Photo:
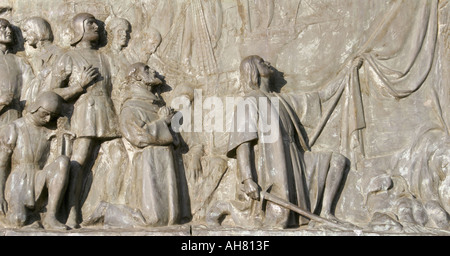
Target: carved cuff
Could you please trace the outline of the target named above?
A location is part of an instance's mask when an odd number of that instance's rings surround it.
[[[76,87],[76,92],[80,92],[84,91],[84,89],[79,81],[71,81],[69,82],[69,86],[70,88],[74,88],[75,89]]]

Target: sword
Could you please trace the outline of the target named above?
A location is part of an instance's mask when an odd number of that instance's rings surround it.
[[[303,216],[311,220],[313,220],[323,224],[326,224],[332,227],[343,230],[349,230],[353,231],[354,229],[335,223],[326,219],[316,215],[308,211],[302,209],[296,205],[289,202],[274,195],[270,193],[269,192],[273,184],[266,189],[260,192],[261,200],[261,206],[264,200],[266,200],[276,204],[282,207],[293,211],[298,213]]]
[[[57,121],[57,127],[56,136],[58,141],[57,143],[60,150],[60,155],[64,155],[70,157],[72,154],[72,146],[73,142],[76,137],[74,133],[70,131],[70,126],[67,117],[60,117]]]

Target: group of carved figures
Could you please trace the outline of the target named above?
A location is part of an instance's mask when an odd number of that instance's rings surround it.
[[[94,224],[101,220],[110,226],[127,227],[165,226],[183,223],[192,219],[192,206],[197,198],[192,191],[202,191],[190,185],[182,186],[180,180],[197,175],[196,162],[190,164],[183,174],[179,167],[175,149],[182,140],[190,142],[190,151],[196,150],[195,134],[175,133],[171,127],[171,121],[175,113],[154,90],[164,83],[159,74],[145,63],[139,61],[139,54],[122,51],[130,41],[131,24],[124,19],[115,18],[108,23],[111,33],[106,50],[100,48],[101,24],[92,14],[80,13],[73,18],[72,24],[74,33],[70,49],[64,50],[53,43],[52,27],[45,19],[38,17],[29,18],[20,25],[25,43],[26,56],[10,53],[16,42],[11,24],[6,19],[0,19],[0,120],[2,127],[0,134],[0,210],[5,226],[20,227],[31,225],[41,225],[45,228],[63,230]],[[226,157],[237,160],[237,185],[244,196],[208,205],[204,219],[210,225],[218,225],[224,215],[231,215],[236,225],[256,227],[286,228],[304,225],[311,219],[277,202],[263,200],[263,193],[270,193],[286,203],[327,220],[339,222],[331,212],[349,160],[337,152],[310,152],[294,107],[308,98],[303,95],[285,95],[273,92],[269,81],[274,72],[273,67],[259,56],[250,56],[241,61],[240,74],[250,115],[235,115],[235,126],[243,125],[242,130],[238,127],[229,133]],[[95,149],[101,144],[107,144],[107,167],[115,171],[103,173],[113,195],[125,190],[125,200],[100,201],[92,216],[81,216],[82,196],[95,188],[95,183],[89,188],[84,185],[90,157],[97,156]],[[264,133],[259,129],[248,131],[244,127],[258,127],[268,118],[262,108],[273,108],[279,121],[279,135],[274,141],[265,142],[261,137]],[[157,45],[162,39],[156,35],[156,42],[142,42]],[[357,69],[361,64],[358,59],[354,64]],[[267,105],[260,105],[265,98]],[[127,186],[115,186],[120,182]]]
[[[124,147],[120,139],[123,134],[134,146],[142,148],[153,145],[163,146],[159,154],[169,166],[173,159],[164,159],[170,157],[172,138],[168,128],[173,110],[167,107],[154,107],[160,99],[150,92],[151,87],[161,83],[154,72],[144,63],[137,63],[123,67],[127,71],[126,80],[129,85],[123,96],[125,100],[121,110],[123,114],[119,117],[111,96],[113,80],[120,71],[114,69],[112,56],[119,58],[124,56],[115,55],[117,47],[125,47],[129,40],[130,25],[126,20],[118,19],[110,23],[115,35],[112,52],[108,56],[99,50],[100,24],[92,14],[80,13],[73,18],[73,27],[74,35],[71,45],[73,49],[65,51],[53,44],[53,36],[51,26],[45,19],[38,17],[28,18],[21,27],[25,43],[26,57],[22,58],[10,52],[16,42],[11,24],[6,19],[1,19],[2,75],[1,91],[2,101],[1,119],[2,124],[1,139],[0,201],[1,211],[6,217],[4,221],[7,226],[19,227],[37,224],[49,229],[63,229],[80,227],[80,203],[83,184],[84,172],[88,159],[93,153],[95,145],[107,141],[114,147]],[[112,158],[112,169],[120,165],[121,158]],[[61,216],[63,202],[67,213],[64,222]],[[156,167],[166,170],[171,167],[162,165]],[[159,215],[150,221],[159,222]],[[166,188],[156,188],[164,194]],[[155,201],[160,199],[158,195],[153,194]],[[168,184],[150,184],[163,187]],[[55,150],[52,141],[57,141]],[[37,216],[44,211],[43,218]]]

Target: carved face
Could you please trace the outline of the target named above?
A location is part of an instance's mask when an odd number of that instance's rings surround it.
[[[261,58],[260,57],[257,61],[256,59],[256,65],[258,68],[259,72],[262,78],[263,77],[270,77],[274,72],[273,68],[270,63]]]
[[[131,32],[127,26],[119,26],[114,30],[113,39],[113,43],[121,47],[125,47],[128,46],[128,43],[130,39],[130,32]]]
[[[57,117],[57,114],[54,113],[42,107],[40,107],[33,115],[35,123],[40,126],[44,126],[48,124]]]
[[[159,39],[160,38],[150,38],[148,42],[148,49],[150,54],[151,54],[155,53],[157,49],[161,42]]]
[[[84,32],[83,39],[81,40],[90,41],[88,42],[97,41],[99,38],[99,30],[98,32],[99,27],[95,18],[90,17],[83,21],[84,27]]]
[[[29,21],[22,26],[22,31],[23,37],[26,43],[31,46],[33,47],[37,47],[36,46],[39,41],[39,39],[37,33],[33,30],[33,26],[32,26]]]
[[[163,82],[158,78],[157,78],[155,70],[151,69],[149,66],[145,65],[145,66],[140,67],[140,73],[139,71],[141,81],[148,85],[152,86],[161,84]]]
[[[13,32],[10,24],[2,21],[1,23],[0,21],[0,43],[5,44],[9,44],[13,43],[13,38],[14,40],[13,33]]]

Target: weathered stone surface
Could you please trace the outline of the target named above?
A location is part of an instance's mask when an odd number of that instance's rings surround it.
[[[417,234],[446,235],[450,229],[450,162],[449,7],[448,0],[338,0],[265,0],[255,1],[233,0],[89,0],[0,0],[0,126],[0,224],[2,235],[178,235],[380,235]]]

